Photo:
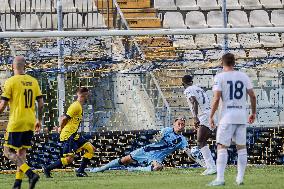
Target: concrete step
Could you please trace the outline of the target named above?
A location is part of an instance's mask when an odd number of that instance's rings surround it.
[[[126,8],[130,9],[141,8],[150,8],[151,6],[151,1],[149,0],[117,0],[117,2],[120,8],[122,9]],[[104,8],[103,9],[111,8],[115,7],[113,5],[113,1],[111,0],[109,0],[109,3],[108,3],[104,0],[95,0],[96,6],[100,9]]]
[[[160,28],[161,26],[161,20],[159,18],[153,17],[139,17],[135,18],[126,18],[128,25],[132,30],[134,28],[138,29],[155,28]],[[109,18],[105,17],[105,20],[107,27],[108,25],[111,29],[113,26],[113,18],[111,17]]]
[[[171,47],[173,46],[173,42],[167,37],[136,37],[136,38],[138,42],[141,46],[150,47]]]

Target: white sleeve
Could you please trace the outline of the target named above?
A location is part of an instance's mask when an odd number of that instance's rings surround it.
[[[220,79],[219,75],[216,75],[214,79],[214,82],[212,90],[215,91],[222,91],[222,86],[221,77]]]
[[[192,96],[196,96],[195,95],[192,90],[188,89],[187,88],[184,92],[185,95],[187,99],[191,98]]]

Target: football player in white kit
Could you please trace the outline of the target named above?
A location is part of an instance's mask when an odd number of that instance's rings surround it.
[[[195,129],[197,130],[197,144],[200,149],[206,165],[206,170],[200,175],[211,175],[216,173],[216,167],[210,150],[207,144],[207,141],[210,137],[213,129],[210,128],[209,119],[211,107],[210,109],[210,101],[207,95],[203,89],[193,84],[193,77],[189,75],[185,75],[182,79],[182,83],[185,89],[184,94],[186,96],[191,112],[193,116]]]
[[[217,131],[216,141],[218,145],[217,148],[217,178],[207,185],[212,186],[219,186],[225,184],[224,174],[228,158],[228,154],[227,149],[230,145],[232,140],[236,143],[237,151],[238,155],[236,185],[243,185],[243,179],[247,163],[246,134],[246,129],[247,123],[252,124],[256,117],[256,98],[254,93],[252,84],[248,76],[242,72],[234,70],[235,58],[233,54],[229,53],[223,55],[222,60],[223,72],[215,75],[213,89],[214,94],[210,116],[210,126],[215,129],[215,125],[213,117],[218,107],[221,98],[222,104]],[[247,93],[250,98],[251,106],[251,113],[248,117],[246,106],[246,99]]]

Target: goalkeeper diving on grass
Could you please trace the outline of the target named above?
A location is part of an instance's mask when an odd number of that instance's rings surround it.
[[[136,162],[138,165],[138,167],[132,167],[126,168],[130,171],[159,171],[163,169],[162,161],[170,154],[177,150],[183,150],[190,158],[195,160],[198,163],[203,166],[204,164],[204,160],[199,158],[193,158],[191,155],[191,151],[188,147],[188,143],[186,139],[182,134],[185,129],[185,119],[183,116],[179,116],[174,120],[173,127],[167,127],[161,130],[160,133],[154,136],[155,142],[145,146],[137,149],[126,156],[113,160],[107,164],[101,167],[95,168],[91,168],[89,172],[103,172],[112,168],[119,167],[124,165],[125,166]]]

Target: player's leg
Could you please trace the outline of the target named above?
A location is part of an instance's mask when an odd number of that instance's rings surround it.
[[[31,141],[33,136],[33,132],[31,131],[28,131],[24,132],[14,132],[8,133],[8,135],[9,136],[5,137],[4,151],[4,155],[9,159],[14,162],[19,169],[28,176],[30,185],[29,186],[30,189],[34,189],[35,185],[39,179],[39,175],[33,172],[26,162],[25,152],[26,148],[30,148],[31,146]],[[19,156],[15,150],[12,149],[22,149],[24,156]]]
[[[217,129],[217,133],[216,140],[218,145],[217,148],[217,159],[216,163],[217,169],[217,178],[208,185],[211,186],[216,186],[223,185],[225,184],[225,180],[224,176],[226,165],[227,165],[228,157],[227,147],[230,146],[232,137],[235,131],[235,129],[234,125],[229,124],[225,124],[223,125],[219,125]]]
[[[25,131],[27,132],[23,132],[23,136],[22,140],[23,144],[23,149],[20,150],[20,152],[21,156],[20,156],[22,160],[26,162],[26,155],[26,150],[27,148],[31,148],[32,143],[31,143],[34,133],[33,131]],[[28,163],[26,163],[23,165],[23,169],[22,169],[20,168],[28,177],[29,179],[29,189],[33,189],[40,178],[38,174],[34,173],[27,164]],[[28,171],[22,170],[24,169],[25,169]]]
[[[14,184],[13,189],[20,189],[21,187],[22,181],[24,177],[24,172],[23,172],[19,169],[21,168],[17,166],[16,177]],[[17,150],[17,154],[20,158],[25,159],[26,162],[26,150],[20,149],[21,150]]]
[[[74,146],[73,138],[71,138],[63,142],[63,157],[59,159],[55,162],[47,166],[43,166],[42,168],[43,172],[47,179],[48,178],[52,178],[51,173],[52,170],[57,168],[61,168],[73,162],[74,158],[74,152],[73,150]]]
[[[12,162],[16,164],[17,167],[21,167],[21,164],[22,166],[25,162],[17,155],[16,151],[12,148],[10,148],[6,146],[4,146],[4,153],[5,157],[12,161]]]
[[[238,156],[237,167],[238,171],[236,179],[236,183],[239,185],[243,184],[243,180],[247,163],[247,156],[246,139],[246,125],[238,125],[235,134],[235,141],[237,145],[237,150]]]
[[[76,175],[76,176],[80,177],[84,177],[88,175],[85,173],[85,169],[90,161],[93,157],[94,156],[95,148],[90,142],[85,142],[82,147],[79,147],[81,148],[77,151],[80,151],[81,149],[85,151],[85,155],[84,153],[79,169],[75,172],[77,172]]]
[[[216,172],[216,168],[215,163],[212,156],[211,152],[207,144],[207,140],[210,138],[212,131],[207,127],[202,125],[198,128],[197,133],[197,144],[200,149],[201,152],[204,158],[206,166],[207,169],[201,174],[204,175],[208,175],[215,174]]]
[[[42,167],[43,172],[47,179],[48,178],[52,178],[51,173],[52,170],[59,168],[61,168],[70,164],[74,161],[74,155],[72,154],[73,155],[69,154],[71,155],[65,155],[61,158],[59,159],[55,162],[47,166]]]
[[[94,168],[89,171],[91,172],[101,172],[111,169],[109,168],[113,168],[118,167],[123,165],[127,165],[134,162],[135,160],[132,159],[131,155],[128,155],[121,158],[118,158],[113,160],[107,164],[103,166],[98,168]]]

